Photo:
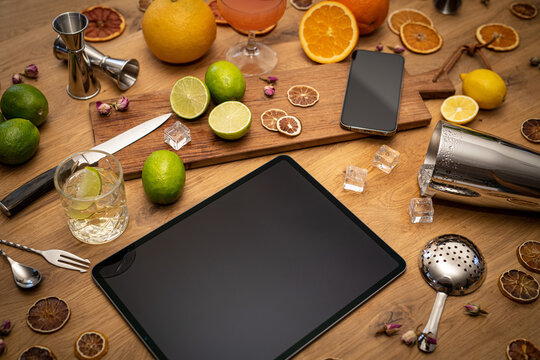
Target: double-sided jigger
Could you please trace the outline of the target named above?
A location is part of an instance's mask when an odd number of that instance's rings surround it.
[[[108,76],[115,81],[119,89],[126,90],[133,86],[137,79],[139,71],[139,62],[135,59],[130,59],[128,60],[112,58],[102,53],[89,44],[84,44],[84,51],[88,57],[91,65],[100,69]],[[69,51],[66,46],[61,36],[58,36],[54,42],[53,49],[55,57],[59,60],[68,60]]]

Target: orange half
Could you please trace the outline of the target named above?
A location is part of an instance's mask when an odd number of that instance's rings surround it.
[[[302,48],[308,57],[314,61],[321,63],[333,63],[338,62],[346,58],[356,46],[359,35],[357,23],[353,13],[343,4],[333,1],[323,1],[311,7],[304,15],[300,23],[299,32],[299,36]]]
[[[487,46],[490,50],[491,49],[498,51],[509,51],[515,49],[519,44],[519,36],[515,29],[508,25],[503,24],[499,23],[493,23],[489,24],[485,24],[477,28],[476,35],[477,40],[481,43],[484,44],[490,41],[494,37],[498,38],[494,42]]]

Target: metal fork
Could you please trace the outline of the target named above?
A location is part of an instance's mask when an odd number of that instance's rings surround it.
[[[42,256],[50,263],[56,266],[72,270],[76,270],[82,272],[86,272],[89,267],[90,263],[89,259],[84,259],[66,251],[54,249],[52,250],[44,250],[42,251],[1,239],[0,238],[0,243],[24,250],[31,252],[36,253]]]

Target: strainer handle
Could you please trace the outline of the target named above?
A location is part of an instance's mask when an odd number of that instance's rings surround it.
[[[438,328],[439,323],[442,313],[448,294],[441,292],[437,292],[436,298],[428,321],[422,333],[418,339],[418,347],[421,351],[429,353],[434,351],[436,348],[436,339]]]

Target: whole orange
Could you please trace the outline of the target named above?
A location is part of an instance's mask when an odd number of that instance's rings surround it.
[[[216,26],[213,14],[208,5],[202,0],[154,0],[144,14],[142,24],[143,35],[147,45],[152,53],[160,60],[171,63],[185,63],[193,61],[204,55],[211,47],[216,37]]]
[[[388,13],[389,7],[389,0],[334,0],[347,6],[355,16],[357,22],[360,35],[366,35],[371,33],[383,23]]]

